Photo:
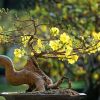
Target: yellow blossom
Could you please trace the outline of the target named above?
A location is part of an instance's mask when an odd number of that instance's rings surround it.
[[[100,41],[97,45],[97,50],[100,51]]]
[[[34,45],[34,49],[37,53],[41,53],[41,52],[40,48],[36,45],[35,47]]]
[[[41,51],[44,47],[44,45],[42,43],[41,39],[38,39],[37,41],[37,45],[34,46],[34,50],[38,53],[41,53]]]
[[[31,52],[31,56],[34,56],[34,54],[35,53]]]
[[[70,55],[73,49],[72,47],[68,46],[67,47],[65,55],[67,58],[69,54]]]
[[[100,43],[99,43],[95,46],[93,45],[92,47],[85,50],[88,54],[96,53],[96,52],[100,50]]]
[[[100,79],[99,78],[99,73],[93,73],[92,77],[96,80]]]
[[[96,40],[100,40],[100,32],[96,33],[98,32],[93,31],[92,33],[92,37]]]
[[[62,3],[57,3],[57,6],[60,10],[62,6]]]
[[[85,50],[88,54],[95,53],[97,52],[97,50],[96,46],[93,46]]]
[[[23,42],[24,47],[26,47],[28,42],[30,38],[30,36],[21,36],[22,44]]]
[[[71,38],[68,42],[68,45],[71,46],[72,46],[72,40]]]
[[[47,26],[46,25],[42,25],[41,28],[42,31],[45,32],[47,31]]]
[[[14,50],[14,53],[15,57],[21,58],[25,53],[25,51],[17,48],[17,49]]]
[[[96,53],[97,51],[97,49],[93,49],[95,50],[91,50],[90,53],[91,54],[92,53]]]
[[[41,48],[43,47],[41,39],[38,39],[37,41],[37,45],[40,49]]]
[[[97,51],[97,49],[95,45],[94,47],[90,48],[90,53],[96,53]]]
[[[73,64],[78,60],[79,56],[74,53],[73,55],[66,57],[68,58],[68,62],[71,64]]]
[[[52,42],[51,40],[49,44],[50,46],[53,50],[57,50],[59,47],[59,40],[53,40]]]
[[[54,36],[57,36],[59,33],[59,29],[57,27],[53,27],[50,29],[50,33]]]
[[[66,35],[65,31],[64,33],[60,35],[60,41],[62,41],[64,43],[68,43],[70,39],[71,38],[67,35]]]

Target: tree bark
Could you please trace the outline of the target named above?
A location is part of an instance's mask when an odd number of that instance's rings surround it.
[[[34,58],[36,57],[29,57],[29,59],[28,59],[26,64],[23,69],[19,71],[15,71],[14,69],[14,65],[12,61],[9,57],[2,55],[0,55],[0,65],[3,65],[5,67],[6,73],[6,77],[8,81],[9,82],[13,85],[14,85],[18,86],[16,85],[28,84],[29,86],[29,88],[25,91],[27,92],[31,92],[34,88],[35,86],[35,90],[40,91],[45,91],[47,89],[57,89],[61,83],[62,83],[64,79],[67,79],[69,84],[69,88],[71,88],[71,83],[69,79],[65,77],[63,77],[55,83],[53,84],[52,80],[40,69],[36,59]]]

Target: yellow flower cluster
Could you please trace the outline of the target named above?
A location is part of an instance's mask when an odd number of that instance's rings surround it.
[[[66,52],[65,55],[67,57],[70,55],[73,49],[71,46],[67,46]]]
[[[22,49],[22,50],[17,48],[17,49],[14,50],[14,53],[15,57],[22,58],[20,57],[24,56],[25,52],[26,51]]]
[[[75,63],[78,59],[80,57],[75,53],[73,53],[72,40],[68,34],[64,32],[65,33],[59,34],[59,38],[56,40],[52,40],[49,42],[49,46],[51,47],[53,51],[58,50],[60,52],[65,52],[65,55],[56,55],[60,58],[59,59],[65,60],[63,59],[67,58],[68,62],[71,64]],[[51,28],[53,29],[53,33],[56,33],[56,31],[58,35],[58,30],[57,32],[56,28]]]
[[[42,25],[41,28],[42,31],[45,32],[47,31],[47,26],[46,25]]]
[[[41,53],[41,51],[44,47],[44,46],[41,39],[39,39],[38,38],[37,43],[34,47],[34,49],[37,53]]]
[[[93,73],[92,77],[96,80],[100,79],[99,78],[99,74],[100,75],[98,72],[94,72],[96,73]]]
[[[96,33],[98,32],[93,31],[92,33],[92,37],[96,40],[100,40],[100,32]]]
[[[100,42],[98,43],[96,43],[98,44],[94,46],[94,45],[90,48],[89,48],[85,51],[90,54],[93,53],[97,53],[95,52],[100,51]]]
[[[33,56],[34,56],[34,53],[32,51],[30,55]]]
[[[49,44],[52,49],[55,50],[59,49],[59,40],[53,40],[52,42],[51,40]]]
[[[65,31],[64,33],[60,35],[60,41],[64,43],[69,43],[70,39],[71,38],[67,35],[66,35]]]
[[[30,38],[30,36],[21,36],[22,44],[23,42],[24,47],[26,47],[28,42]]]
[[[93,43],[91,42],[93,45],[86,50],[87,53],[91,54],[91,53],[96,53],[97,51],[100,51],[100,32],[97,33],[97,32],[93,31],[91,34],[92,34],[92,37],[93,37]],[[97,44],[96,43],[97,43]],[[95,45],[96,44],[96,45]]]
[[[65,31],[63,34],[61,34],[58,40],[52,40],[50,41],[49,45],[53,50],[56,50],[62,46],[63,46],[62,50],[61,51],[63,50],[63,51],[65,51],[65,47],[68,51],[71,50],[72,51],[72,41],[68,35],[66,35]],[[63,45],[64,45],[64,46]],[[69,53],[68,54],[69,54]]]
[[[38,39],[37,41],[37,45],[40,49],[41,48],[43,47],[41,39]]]
[[[36,53],[41,53],[41,49],[39,48],[37,47],[39,46],[34,46],[34,51],[35,49]]]
[[[97,45],[97,50],[100,51],[100,41]]]
[[[62,3],[57,3],[57,8],[61,9],[62,5]]]
[[[69,63],[72,64],[73,64],[78,60],[79,56],[78,55],[74,53],[73,55],[67,57]]]
[[[54,36],[57,36],[59,33],[59,29],[57,27],[53,27],[50,29],[50,33]]]

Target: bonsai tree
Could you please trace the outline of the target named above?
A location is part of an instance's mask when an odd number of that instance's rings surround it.
[[[25,66],[23,70],[13,73],[13,72],[14,72],[13,68],[13,64],[10,59],[6,57],[1,55],[0,58],[0,63],[5,65],[6,71],[6,76],[9,82],[10,80],[11,84],[17,85],[26,83],[27,85],[28,83],[29,87],[28,91],[32,91],[35,84],[36,90],[41,91],[45,91],[46,89],[57,88],[58,88],[63,79],[63,78],[67,78],[66,77],[62,77],[61,80],[60,80],[53,84],[52,80],[40,69],[37,60],[39,58],[57,58],[60,60],[67,60],[70,64],[74,64],[79,58],[81,56],[85,54],[89,54],[97,52],[100,48],[100,44],[99,40],[100,36],[100,33],[93,32],[91,33],[91,37],[88,38],[89,42],[90,40],[91,42],[87,44],[87,40],[85,40],[81,35],[80,39],[79,37],[80,43],[78,47],[72,44],[77,41],[67,33],[63,31],[60,31],[59,28],[55,27],[51,27],[50,30],[48,29],[46,34],[49,34],[46,36],[45,34],[41,35],[38,34],[37,31],[39,25],[36,25],[35,21],[32,19],[30,19],[26,20],[18,20],[16,21],[20,21],[21,24],[24,24],[25,22],[26,28],[21,26],[20,30],[17,26],[15,30],[9,31],[14,33],[8,35],[4,35],[5,31],[0,26],[1,34],[1,38],[0,36],[1,42],[0,42],[1,44],[6,43],[16,43],[20,46],[14,50],[14,55],[20,58],[20,57],[24,56],[28,56],[27,64]],[[32,28],[34,27],[34,31],[32,30],[31,31],[29,25],[30,26],[29,22],[30,23],[32,24]],[[68,81],[69,83],[69,88],[71,88],[70,83],[70,81]],[[28,29],[29,30],[29,34],[28,31],[26,34],[26,29]],[[15,78],[14,78],[10,78],[12,77],[12,73],[13,75],[13,77],[15,76]],[[28,28],[29,26],[29,29]]]
[[[75,30],[72,26],[67,26],[67,28],[64,27],[66,27],[65,23],[60,22],[60,23],[56,22],[54,23],[51,17],[49,18],[50,17],[46,18],[51,22],[44,24],[46,23],[41,23],[41,21],[35,20],[32,16],[28,16],[28,18],[24,19],[17,16],[16,15],[13,19],[13,24],[11,25],[11,29],[7,30],[6,29],[6,28],[1,26],[0,29],[0,41],[1,39],[0,43],[3,45],[5,44],[14,45],[18,45],[18,49],[17,47],[14,51],[14,55],[17,57],[21,58],[23,56],[28,56],[27,63],[23,69],[24,70],[17,71],[19,72],[13,70],[13,65],[10,59],[4,56],[0,56],[1,64],[4,64],[7,72],[6,71],[7,78],[11,83],[16,85],[23,84],[25,84],[24,83],[29,85],[29,89],[26,91],[32,91],[34,86],[36,87],[36,90],[40,91],[44,91],[48,89],[51,89],[58,88],[64,78],[68,79],[69,87],[70,88],[71,88],[71,84],[69,79],[65,77],[62,76],[61,80],[60,80],[55,83],[53,83],[51,79],[39,68],[38,62],[38,58],[46,58],[44,59],[53,58],[51,59],[56,58],[63,61],[66,60],[68,63],[73,64],[82,56],[89,55],[96,52],[100,51],[100,32],[98,32],[94,29],[90,31],[85,31],[82,27],[81,29],[81,25],[75,27],[79,28],[79,31]],[[68,20],[69,21],[71,21],[72,25],[77,23],[77,21],[74,23],[71,16],[71,18],[68,18],[70,17],[66,15],[66,7],[63,5],[65,7],[62,12],[64,13],[64,16],[60,16],[65,20],[59,20],[67,22],[67,20],[67,18],[72,20]],[[40,15],[42,12],[39,13],[39,9],[40,9],[38,5],[36,5],[36,10],[32,12],[31,10],[30,13],[33,14]],[[46,16],[48,16],[48,13],[44,10],[46,9],[41,9],[46,13],[42,13]],[[57,6],[60,10],[62,5],[57,4]],[[81,24],[84,25],[83,20],[79,19],[81,20]],[[12,73],[14,77],[15,75],[15,78],[11,78],[12,74],[11,76]],[[59,13],[55,14],[57,15],[61,14]],[[81,34],[83,33],[86,32],[84,33],[88,35]],[[5,17],[6,14],[2,15]],[[59,17],[57,21],[60,19]],[[44,19],[43,19],[44,21],[46,20]],[[7,67],[10,66],[9,68]],[[82,33],[81,31],[82,29]]]

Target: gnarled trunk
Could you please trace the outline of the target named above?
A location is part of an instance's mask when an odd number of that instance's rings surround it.
[[[13,85],[15,85],[28,84],[29,86],[28,90],[26,90],[31,92],[34,88],[35,85],[37,91],[45,91],[45,89],[56,88],[61,84],[64,78],[65,78],[67,77],[63,77],[54,84],[53,83],[51,79],[40,69],[38,64],[35,58],[33,57],[29,57],[29,59],[28,59],[26,64],[23,69],[19,71],[15,71],[13,62],[12,61],[9,57],[2,55],[0,55],[0,65],[3,65],[5,67],[6,73],[6,77],[8,81],[9,82]],[[70,80],[69,82],[69,88],[71,87]]]
[[[45,82],[42,75],[41,76],[42,72],[42,71],[39,70],[41,69],[37,69],[39,68],[35,66],[32,61],[30,57],[27,62],[27,63],[23,69],[19,71],[17,71],[14,69],[14,65],[12,61],[9,57],[2,55],[0,55],[0,66],[1,64],[4,68],[5,66],[5,69],[6,77],[9,83],[13,85],[14,85],[28,84],[29,85],[29,89],[27,90],[32,91],[33,89],[34,84],[36,88],[36,90],[40,91],[44,91],[45,89]],[[44,75],[47,77],[45,74]],[[39,73],[41,72],[41,74]]]

